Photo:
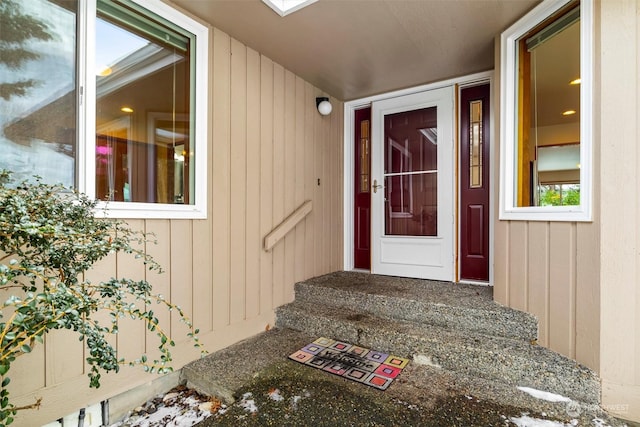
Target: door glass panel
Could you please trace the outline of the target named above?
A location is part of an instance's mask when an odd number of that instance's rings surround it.
[[[422,173],[420,174],[392,175],[386,177],[385,184],[387,196],[385,206],[385,235],[425,236],[437,236],[437,173]]]
[[[385,235],[437,236],[437,107],[431,107],[417,110],[393,114],[385,116],[385,144],[384,148],[385,158]]]

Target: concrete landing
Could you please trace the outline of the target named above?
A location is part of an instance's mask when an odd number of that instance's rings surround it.
[[[592,425],[596,417],[611,426],[624,426],[623,422],[609,417],[598,406],[575,402],[550,402],[533,397],[515,387],[421,364],[412,360],[386,391],[381,391],[289,360],[287,356],[318,337],[287,329],[273,329],[196,361],[183,368],[182,375],[188,386],[206,394],[220,397],[229,405],[240,399],[243,393],[252,392],[257,401],[265,393],[254,384],[268,380],[270,388],[287,388],[292,382],[301,392],[308,389],[316,401],[333,401],[331,420],[336,425],[352,425],[353,417],[359,417],[358,408],[351,408],[343,413],[340,402],[336,400],[336,393],[352,396],[357,399],[375,400],[377,405],[389,405],[388,412],[419,412],[427,414],[431,411],[438,412],[443,402],[449,400],[456,402],[450,416],[456,418],[456,411],[471,411],[476,409],[460,406],[460,401],[483,402],[503,412],[504,416],[537,415],[567,423],[576,419],[580,425]],[[244,419],[227,420],[228,416],[212,417],[201,423],[200,427],[222,425],[262,425],[258,420]],[[307,415],[295,414],[298,425],[317,425],[325,415],[320,407]],[[267,425],[291,425],[292,414],[289,409],[283,412],[280,420],[270,412],[271,419]],[[259,410],[268,413],[269,398],[265,398]],[[465,426],[497,425],[479,421]],[[467,419],[476,419],[474,415],[466,413]],[[483,414],[479,413],[476,418],[483,421]]]

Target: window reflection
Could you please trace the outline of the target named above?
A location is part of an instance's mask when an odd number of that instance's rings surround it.
[[[192,98],[190,69],[191,43],[189,36],[176,31],[171,24],[159,18],[151,19],[148,13],[142,15],[136,10],[115,2],[99,1],[96,40],[96,79],[97,85],[96,134],[96,196],[103,200],[134,202],[177,204],[192,204],[193,169],[191,165],[192,152],[190,115]]]
[[[76,133],[77,104],[76,99],[76,27],[77,1],[58,1],[34,0],[27,1],[2,0],[0,4],[0,21],[12,23],[0,25],[0,47],[4,51],[0,58],[0,151],[0,169],[13,170],[16,180],[31,179],[37,173],[46,183],[61,183],[69,187],[75,185]],[[34,26],[39,29],[35,31],[28,26]]]

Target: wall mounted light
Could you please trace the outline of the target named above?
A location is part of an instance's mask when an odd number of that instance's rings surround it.
[[[317,97],[316,100],[316,104],[318,111],[321,115],[325,116],[331,113],[332,109],[332,106],[330,102],[328,97]]]

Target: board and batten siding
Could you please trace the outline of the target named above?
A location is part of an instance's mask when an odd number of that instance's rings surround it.
[[[501,304],[533,314],[538,319],[538,344],[569,357],[597,371],[600,365],[599,353],[600,339],[600,292],[599,249],[600,221],[598,211],[594,212],[593,222],[506,221],[498,220],[500,173],[499,168],[494,169],[494,207],[496,214],[494,224],[494,299]],[[500,37],[495,37],[496,59],[494,93],[494,129],[500,129]],[[500,132],[495,132],[494,164],[500,165]],[[594,207],[599,204],[599,182],[594,182]],[[593,173],[599,174],[599,159],[594,155]],[[599,138],[594,138],[594,151],[599,149]]]
[[[494,296],[497,302],[534,314],[538,319],[540,327],[540,344],[572,358],[598,372],[602,382],[602,406],[613,415],[640,422],[640,144],[640,4],[636,1],[594,1],[594,51],[593,196],[593,221],[589,223],[549,222],[495,221]],[[495,110],[496,129],[499,129],[499,38],[497,38]],[[495,190],[498,195],[499,171],[495,171]],[[495,163],[499,161],[499,144],[496,144]]]
[[[299,77],[219,30],[211,29],[209,150],[208,155],[208,214],[206,220],[130,220],[131,227],[154,233],[158,243],[146,248],[165,269],[163,274],[147,273],[142,264],[120,255],[103,260],[89,273],[93,282],[115,276],[148,279],[153,289],[184,309],[200,332],[200,338],[210,353],[261,332],[273,325],[275,307],[294,300],[294,282],[342,269],[342,167],[343,103],[331,98],[333,113],[322,117],[316,110],[315,97],[326,95]],[[27,405],[42,397],[41,410],[20,412],[14,425],[32,427],[44,424],[158,378],[137,368],[123,367],[119,374],[104,375],[100,389],[89,389],[84,349],[76,334],[56,331],[46,337],[46,344],[36,346],[32,354],[18,358],[11,366],[11,395],[17,405]],[[142,323],[124,319],[113,342],[121,355],[134,359],[145,351],[152,355],[156,345],[155,337]],[[177,369],[200,356],[185,336],[185,327],[175,315],[158,308],[155,312],[176,343],[173,367]],[[312,202],[313,210],[269,252],[263,250],[263,238],[308,199]]]
[[[600,202],[598,206],[601,218],[600,255],[600,292],[601,306],[600,375],[602,379],[602,404],[611,412],[624,418],[640,422],[640,83],[640,1],[600,1],[596,3],[598,28],[596,32],[598,67],[597,96],[597,136],[601,142],[595,157],[600,159]]]

